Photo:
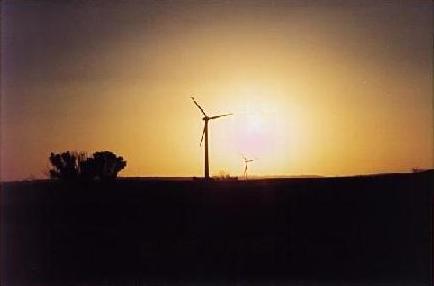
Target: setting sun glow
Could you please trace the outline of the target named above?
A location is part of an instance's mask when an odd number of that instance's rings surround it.
[[[188,2],[182,3],[150,2],[144,7],[138,7],[136,2],[82,6],[44,2],[27,9],[26,2],[9,2],[2,7],[2,112],[1,179],[8,180],[45,176],[50,152],[111,150],[127,159],[127,166],[120,176],[203,176],[204,149],[199,145],[203,127],[203,116],[189,98],[193,95],[209,115],[231,113],[235,115],[209,121],[210,174],[215,176],[221,171],[242,177],[244,167],[242,155],[258,159],[248,167],[251,175],[343,175],[408,171],[412,168],[432,168],[433,141],[432,126],[432,53],[431,10],[422,5],[409,7],[384,4],[358,6],[356,10],[350,5],[296,5],[291,2]]]

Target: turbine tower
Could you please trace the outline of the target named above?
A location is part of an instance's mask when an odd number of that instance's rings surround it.
[[[202,107],[198,104],[194,98],[195,97],[191,97],[194,103],[200,110],[204,117],[201,119],[204,120],[204,127],[200,143],[200,147],[202,143],[205,136],[205,155],[204,153],[205,158],[204,163],[205,161],[204,171],[204,175],[205,179],[209,180],[209,165],[208,144],[208,121],[211,120],[226,116],[232,115],[232,113],[214,116],[208,116],[204,111]]]
[[[245,166],[244,172],[244,176],[245,180],[247,180],[247,176],[248,164],[249,162],[253,162],[255,160],[251,159],[247,159],[243,154],[242,156],[244,160]]]

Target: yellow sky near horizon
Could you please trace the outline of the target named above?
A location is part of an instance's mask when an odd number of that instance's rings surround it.
[[[248,166],[251,175],[295,175],[312,174],[329,176],[408,171],[412,168],[433,168],[432,69],[432,47],[431,14],[417,5],[410,7],[375,5],[338,7],[290,5],[286,7],[246,4],[184,4],[173,5],[153,3],[144,8],[135,1],[125,6],[77,7],[65,5],[24,7],[10,3],[2,8],[4,15],[2,50],[7,60],[3,63],[1,173],[2,180],[24,179],[30,176],[41,177],[48,167],[48,153],[70,150],[87,151],[110,150],[127,159],[127,166],[120,176],[203,176],[203,149],[199,145],[203,124],[199,110],[193,104],[189,96],[194,96],[210,115],[233,112],[233,116],[210,121],[210,160],[211,176],[223,171],[235,175],[243,175],[244,165],[241,154],[258,159]],[[67,15],[73,15],[76,22],[67,24],[63,19]]]

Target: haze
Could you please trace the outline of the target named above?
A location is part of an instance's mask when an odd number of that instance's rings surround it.
[[[240,177],[245,169],[241,153],[259,159],[248,166],[250,175],[345,175],[408,171],[412,168],[433,168],[432,44],[432,3],[428,1],[335,1],[204,1],[146,2],[72,1],[64,4],[51,1],[2,1],[1,22],[1,180],[8,180],[45,177],[49,152],[110,150],[124,157],[128,163],[121,176],[201,176],[203,172],[203,149],[199,145],[203,125],[202,116],[189,97],[194,96],[210,115],[234,112],[234,116],[210,121],[210,173],[215,176],[220,170]]]

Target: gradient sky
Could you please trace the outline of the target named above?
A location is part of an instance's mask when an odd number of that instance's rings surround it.
[[[241,175],[244,169],[241,154],[258,159],[249,166],[251,175],[290,175],[313,174],[334,176],[383,172],[408,171],[412,168],[433,168],[432,39],[432,3],[428,1],[258,1],[113,1],[69,1],[65,4],[54,1],[1,1],[1,180],[43,177],[48,168],[48,153],[69,150],[87,151],[110,150],[124,157],[128,163],[121,176],[199,176],[203,174],[203,149],[199,145],[203,124],[200,113],[188,97],[193,95],[210,115],[232,112],[236,115],[210,122],[210,166],[212,175],[224,171],[233,175]]]

